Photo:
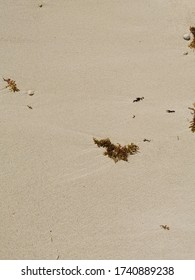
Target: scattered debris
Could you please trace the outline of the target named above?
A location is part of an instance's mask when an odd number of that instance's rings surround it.
[[[60,256],[58,255],[56,259],[57,260],[59,260]]]
[[[15,81],[10,79],[10,78],[7,79],[3,78],[4,81],[7,82],[7,86],[4,88],[9,88],[10,91],[15,92],[21,91],[17,88],[17,86]]]
[[[138,97],[134,100],[132,101],[134,102],[138,102],[144,99],[144,97]]]
[[[93,138],[95,144],[99,147],[101,147],[106,148],[106,152],[104,152],[104,155],[109,157],[114,160],[115,163],[119,161],[119,160],[128,161],[128,156],[136,154],[138,152],[139,148],[138,146],[132,143],[129,145],[121,146],[118,142],[117,145],[116,145],[112,143],[111,142],[109,138],[98,140],[95,138]]]
[[[151,140],[145,139],[144,138],[143,142],[151,142]]]
[[[166,225],[160,225],[160,227],[166,230],[170,230],[170,227]]]
[[[33,109],[31,106],[27,105],[27,106],[29,109]]]
[[[184,52],[183,55],[188,55],[188,52]]]
[[[192,113],[193,117],[192,121],[190,121],[190,126],[189,127],[194,134],[195,130],[195,103],[193,103],[194,108],[189,107],[187,108],[193,111]]]
[[[135,118],[135,115],[133,115],[133,118]]]
[[[42,8],[43,6],[43,4],[40,4],[39,7]]]
[[[193,35],[193,40],[192,41],[189,45],[189,47],[195,49],[195,27],[190,27],[190,31]]]
[[[175,113],[175,110],[166,110],[167,113]]]

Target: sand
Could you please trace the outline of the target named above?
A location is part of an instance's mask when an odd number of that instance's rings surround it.
[[[0,0],[0,89],[6,85],[2,78],[10,78],[15,80],[20,91],[13,93],[6,89],[0,91],[0,136],[0,219],[1,223],[0,236],[0,259],[195,259],[195,181],[194,177],[195,155],[194,135],[189,128],[189,123],[192,118],[189,108],[195,100],[195,54],[183,37],[195,23],[195,2],[191,0],[105,0],[82,0],[78,1],[64,0],[55,1],[49,0]],[[103,155],[104,150],[94,144],[93,137],[100,139],[109,137],[113,143],[128,144],[132,142],[139,146],[140,150],[138,154],[129,157],[129,162],[121,161],[115,164],[113,160]],[[140,102],[133,102],[137,97],[145,97]],[[167,225],[169,230],[164,229],[159,225]],[[167,113],[166,110],[174,110],[176,113]],[[34,92],[33,97],[27,94]],[[144,143],[144,139],[152,140]]]

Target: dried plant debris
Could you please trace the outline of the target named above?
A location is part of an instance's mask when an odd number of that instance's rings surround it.
[[[175,113],[175,110],[166,110],[167,113]]]
[[[195,130],[195,103],[193,103],[194,108],[188,107],[191,111],[192,110],[193,119],[192,120],[190,123],[190,126],[189,127],[194,134]]]
[[[29,109],[33,109],[31,106],[27,105],[27,106]]]
[[[115,163],[119,161],[119,160],[128,161],[128,156],[136,154],[138,152],[139,148],[138,146],[132,143],[129,145],[122,146],[119,144],[116,145],[112,143],[111,142],[109,138],[98,140],[95,138],[93,138],[94,142],[98,147],[102,147],[106,149],[106,150],[104,153],[104,155],[109,157],[114,160]]]
[[[8,89],[12,92],[16,92],[20,91],[17,87],[17,86],[15,81],[10,79],[10,78],[7,79],[3,78],[4,81],[8,83],[7,84],[6,88],[10,88]]]
[[[144,99],[144,97],[137,97],[137,98],[132,101],[134,102],[138,102]]]
[[[170,227],[166,225],[161,225],[159,226],[165,230],[170,230]]]
[[[195,49],[195,27],[190,27],[190,32],[191,32],[193,36],[193,40],[192,41],[189,45],[190,48]]]
[[[145,138],[143,141],[144,142],[151,142],[151,140]]]

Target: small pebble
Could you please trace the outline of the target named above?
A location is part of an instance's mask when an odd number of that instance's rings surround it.
[[[28,90],[27,93],[28,95],[33,96],[35,92],[32,90]]]
[[[188,55],[188,52],[184,52],[183,55]]]
[[[190,35],[191,34],[187,33],[183,35],[183,39],[189,41],[190,39]]]

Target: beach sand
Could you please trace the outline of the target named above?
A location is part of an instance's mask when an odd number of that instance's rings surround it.
[[[47,1],[27,0],[0,0],[0,89],[6,85],[2,78],[10,78],[15,80],[20,91],[13,93],[8,88],[0,91],[0,187],[0,219],[1,223],[0,236],[0,259],[195,259],[195,181],[194,177],[195,157],[194,135],[188,127],[192,116],[189,109],[195,101],[195,52],[188,47],[189,42],[183,39],[183,34],[189,33],[189,27],[195,25],[195,2],[191,0],[113,0]],[[97,147],[93,141],[93,137],[100,139],[109,137],[113,143],[124,145],[134,143],[140,147],[139,153],[129,156],[128,162],[120,161],[115,164],[113,160],[103,155],[104,149]],[[138,102],[132,102],[138,97],[145,97]],[[163,229],[160,225],[167,225],[169,230]],[[166,110],[174,110],[176,113],[167,113]]]

